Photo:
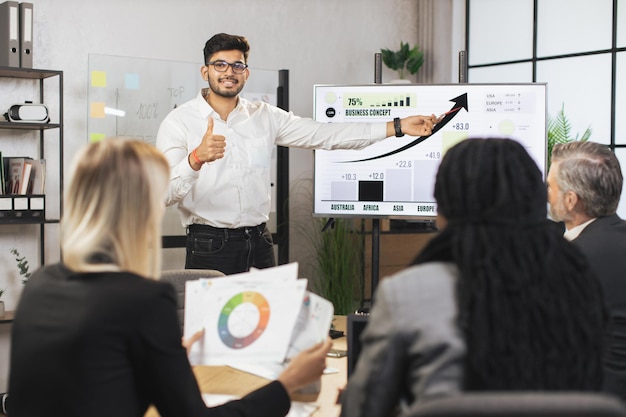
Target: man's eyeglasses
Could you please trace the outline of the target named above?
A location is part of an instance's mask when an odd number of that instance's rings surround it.
[[[226,72],[229,66],[232,68],[233,73],[240,74],[244,72],[248,68],[247,64],[240,62],[229,63],[223,60],[215,60],[217,61],[208,62],[206,66],[213,65],[214,69],[219,72]]]

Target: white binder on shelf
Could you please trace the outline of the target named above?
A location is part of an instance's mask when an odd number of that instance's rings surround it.
[[[20,58],[20,67],[25,68],[33,68],[33,4],[31,3],[23,2],[19,4],[20,27],[19,32]]]
[[[6,1],[0,4],[0,66],[16,67],[20,67],[19,22],[19,3],[15,1]]]

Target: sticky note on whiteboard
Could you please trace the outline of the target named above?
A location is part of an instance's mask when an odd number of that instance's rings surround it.
[[[129,73],[125,74],[125,88],[128,89],[133,89],[138,90],[140,87],[140,81],[139,74],[135,73]]]
[[[91,74],[91,85],[94,87],[106,87],[106,72],[102,71],[92,71]]]

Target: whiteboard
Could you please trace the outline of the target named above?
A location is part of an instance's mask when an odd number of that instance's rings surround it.
[[[187,62],[120,56],[89,54],[88,117],[88,137],[91,142],[113,137],[137,138],[155,144],[157,132],[161,122],[170,111],[185,102],[194,98],[202,88],[207,87],[207,82],[202,79],[200,72],[203,62]],[[250,75],[241,96],[252,101],[264,101],[276,106],[279,77],[277,70],[257,69],[250,68]],[[163,227],[163,234],[167,236],[185,235],[176,207],[171,205],[166,212]],[[272,187],[272,202],[271,217],[275,219],[276,206],[276,187]],[[276,185],[276,151],[273,151],[272,176],[272,183]]]
[[[430,115],[445,115],[442,121],[436,125],[431,135],[420,137],[405,136],[400,138],[393,137],[358,151],[352,150],[315,151],[314,198],[314,215],[322,217],[402,218],[431,219],[436,216],[437,208],[433,194],[436,174],[439,164],[447,149],[462,140],[474,137],[507,137],[519,141],[534,159],[545,177],[547,148],[546,131],[546,84],[457,84],[441,85],[381,84],[354,86],[346,85],[315,85],[314,90],[315,120],[330,123],[353,122],[385,122],[415,114]]]
[[[88,133],[90,141],[95,141],[110,137],[130,137],[144,140],[154,144],[159,125],[170,110],[195,97],[202,87],[200,73],[201,63],[179,62],[128,57],[89,54],[89,100]]]

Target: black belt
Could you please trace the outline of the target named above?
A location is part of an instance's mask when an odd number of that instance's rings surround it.
[[[264,232],[266,228],[266,222],[256,226],[248,226],[237,228],[219,228],[208,225],[194,224],[188,225],[188,230],[193,233],[208,233],[224,235],[225,239],[232,238],[249,238],[252,236],[261,236]]]

